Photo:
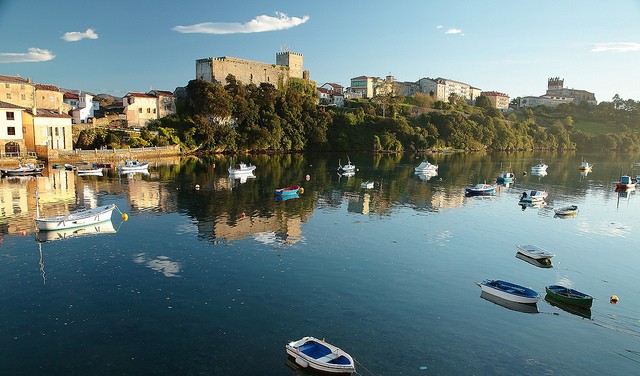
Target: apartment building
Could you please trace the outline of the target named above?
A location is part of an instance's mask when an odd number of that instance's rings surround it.
[[[439,77],[440,78],[423,78],[418,81],[418,84],[421,92],[427,95],[430,95],[441,101],[448,101],[450,96],[454,94],[463,99],[469,101],[473,101],[481,94],[481,90],[468,84],[462,82]]]
[[[25,108],[30,108],[34,106],[35,88],[30,79],[25,79],[19,76],[14,76],[0,75],[0,101],[13,104]]]
[[[492,91],[480,92],[482,93],[480,95],[488,98],[494,108],[501,110],[505,110],[509,108],[509,96],[503,93]]]

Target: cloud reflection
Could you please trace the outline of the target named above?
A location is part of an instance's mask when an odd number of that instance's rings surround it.
[[[144,265],[149,268],[161,273],[167,277],[177,277],[181,270],[181,264],[175,261],[171,261],[168,256],[158,256],[154,259],[148,259],[144,253],[136,254],[133,259],[134,263]]]

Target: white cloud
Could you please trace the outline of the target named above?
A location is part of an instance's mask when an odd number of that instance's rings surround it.
[[[445,34],[457,34],[464,35],[462,30],[457,28],[450,28],[445,31]]]
[[[597,43],[591,50],[591,52],[631,52],[640,51],[640,43],[624,42],[614,42],[610,43]]]
[[[0,53],[0,63],[12,63],[35,62],[39,62],[51,60],[56,57],[53,53],[45,49],[33,48],[29,48],[27,53]]]
[[[68,32],[63,35],[62,39],[66,41],[71,42],[79,41],[83,39],[98,39],[98,35],[95,33],[93,29],[89,28],[84,32]]]
[[[242,33],[254,33],[288,29],[309,21],[309,16],[303,16],[302,18],[294,17],[290,17],[285,14],[277,11],[275,16],[260,15],[245,23],[206,22],[188,26],[176,26],[171,29],[181,33],[227,34]]]

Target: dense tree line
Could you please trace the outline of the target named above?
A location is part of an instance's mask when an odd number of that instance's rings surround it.
[[[614,97],[613,102],[603,102],[596,106],[568,104],[552,109],[544,107],[520,109],[504,113],[494,108],[486,97],[479,97],[473,106],[454,94],[446,101],[438,101],[431,95],[418,94],[407,98],[388,92],[371,100],[348,100],[344,108],[319,106],[314,86],[305,80],[291,79],[281,91],[267,83],[244,85],[229,75],[224,86],[200,80],[191,80],[186,87],[187,96],[178,104],[179,112],[175,115],[160,119],[133,141],[129,138],[128,143],[142,146],[157,144],[181,144],[187,150],[209,153],[244,151],[262,152],[273,151],[277,152],[311,150],[331,151],[354,150],[401,152],[434,149],[496,150],[630,149],[640,145],[636,131],[640,128],[639,103]],[[576,129],[576,122],[599,121],[612,127],[610,134],[595,135]],[[111,136],[81,134],[79,144],[94,147],[106,144],[115,145],[119,140]]]

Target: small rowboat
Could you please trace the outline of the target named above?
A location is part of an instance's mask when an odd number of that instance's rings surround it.
[[[512,283],[500,280],[485,280],[477,284],[481,287],[482,291],[506,300],[518,303],[533,304],[539,300],[539,294],[535,291],[529,288]]]
[[[535,245],[531,245],[527,244],[528,245],[516,245],[517,251],[531,258],[536,259],[548,259],[554,257],[554,254],[542,248]]]
[[[563,207],[554,210],[556,215],[559,216],[572,216],[577,214],[578,212],[578,207],[575,205],[571,205]]]
[[[465,188],[466,193],[469,195],[481,195],[492,194],[494,193],[496,188],[497,188],[497,185],[495,185],[479,183],[473,187],[469,187]]]
[[[112,212],[116,208],[116,204],[110,204],[108,205],[91,209],[79,210],[66,215],[50,217],[39,217],[39,211],[37,211],[37,217],[35,221],[37,230],[44,231],[60,230],[81,227],[107,221],[111,219]]]
[[[324,341],[313,337],[303,337],[302,339],[290,342],[285,346],[288,356],[298,365],[304,368],[311,368],[317,371],[334,374],[350,374],[356,371],[353,358],[347,353],[339,348]]]
[[[551,298],[560,302],[572,305],[589,308],[593,305],[592,304],[593,299],[591,296],[573,289],[558,285],[550,285],[545,288],[547,294],[547,298]]]
[[[274,191],[275,195],[279,196],[292,195],[297,194],[301,187],[297,185],[293,185],[288,187],[284,188],[275,189]]]

